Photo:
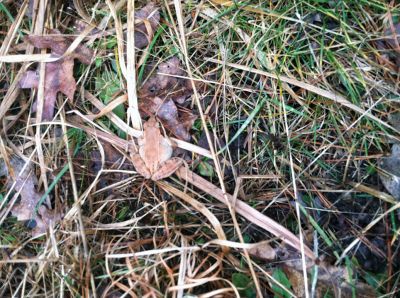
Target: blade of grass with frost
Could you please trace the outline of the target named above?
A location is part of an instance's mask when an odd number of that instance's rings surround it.
[[[232,138],[217,154],[220,154],[228,148],[239,136],[246,128],[258,113],[260,110],[264,105],[268,98],[266,95],[261,101],[250,114],[249,116],[241,126]]]

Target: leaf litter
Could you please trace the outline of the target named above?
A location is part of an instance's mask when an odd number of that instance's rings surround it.
[[[138,91],[139,105],[139,109],[148,116],[155,115],[159,118],[165,127],[175,136],[180,139],[187,141],[191,138],[189,132],[194,122],[198,118],[191,111],[180,106],[178,109],[178,105],[183,105],[193,94],[193,89],[190,80],[185,78],[186,72],[182,70],[178,57],[173,57],[157,66],[157,73],[149,77]]]
[[[383,32],[384,37],[374,42],[375,46],[378,50],[377,59],[380,64],[387,67],[393,71],[398,73],[400,70],[400,45],[399,47],[400,39],[400,22],[392,25]]]
[[[341,297],[353,297],[353,289],[356,289],[356,293],[364,297],[376,297],[375,291],[371,286],[353,278],[347,268],[343,266],[334,266],[323,260],[313,261],[306,257],[305,264],[307,275],[309,279],[308,287],[308,293],[315,292],[316,297],[323,297],[335,294],[335,297],[339,297],[337,293],[341,293]],[[290,285],[296,297],[305,297],[306,295],[304,284],[304,278],[303,274],[304,266],[298,251],[294,251],[293,248],[281,243],[281,245],[274,248],[265,243],[260,243],[259,249],[252,252],[253,256],[265,261],[270,261],[279,262],[279,265],[274,268],[274,276],[282,284],[286,286]],[[280,272],[282,269],[290,282],[287,284],[275,273]],[[280,292],[280,288],[272,283],[271,287],[276,294]],[[314,291],[311,289],[311,283],[312,278],[316,279]],[[261,251],[265,248],[266,252]]]
[[[73,74],[74,62],[75,58],[84,64],[89,65],[93,56],[93,51],[80,43],[73,52],[63,57],[62,57],[67,50],[74,40],[72,37],[62,35],[58,30],[53,30],[51,35],[40,36],[36,35],[27,36],[26,40],[36,48],[41,49],[50,49],[53,57],[61,57],[59,60],[52,62],[47,62],[45,68],[44,96],[44,100],[42,116],[42,120],[50,120],[53,118],[57,94],[60,92],[67,96],[70,100],[73,100],[76,87],[76,82]],[[37,89],[39,85],[39,68],[35,71],[29,70],[24,74],[19,83],[22,89],[32,88]],[[37,110],[36,103],[33,111]]]
[[[25,161],[16,157],[10,158],[10,168],[7,168],[6,163],[2,160],[0,160],[0,176],[7,176],[7,190],[13,189],[14,192],[19,193],[20,200],[12,207],[11,212],[13,216],[17,217],[17,221],[28,221],[32,230],[31,232],[34,237],[45,233],[49,226],[61,220],[62,214],[47,207],[41,202],[45,193],[37,191],[37,178],[34,174],[31,166],[29,163],[24,170]]]
[[[147,46],[150,42],[152,34],[158,26],[160,21],[160,15],[158,7],[154,3],[150,2],[148,4],[136,12],[135,13],[135,22],[138,24],[135,24],[134,40],[136,48],[143,48]]]
[[[142,103],[141,107],[150,115],[155,114],[174,135],[179,138],[185,140],[189,140],[190,136],[189,131],[196,117],[189,111],[180,106],[186,102],[193,93],[190,81],[180,77],[185,76],[185,72],[181,70],[178,58],[175,57],[162,64],[158,68],[158,72],[170,75],[157,74],[151,77],[138,92]],[[70,70],[70,81],[66,81],[71,86],[73,90],[67,89],[62,85],[56,87],[52,86],[54,90],[47,93],[45,88],[45,107],[43,115],[44,119],[49,119],[53,117],[55,100],[58,91],[65,94],[68,98],[72,99],[76,87],[76,83],[72,76],[73,60],[67,62],[58,64],[54,63],[46,63],[46,79],[45,86],[49,81],[47,75],[52,74],[53,68],[47,69],[48,65],[54,65],[54,70],[59,66],[61,74]],[[34,187],[29,184],[27,190],[35,195],[31,195],[31,201],[25,200],[20,202],[13,214],[17,216],[19,220],[26,220],[35,216],[29,213],[29,207],[33,206],[39,201],[41,197],[40,193],[36,193]],[[38,77],[33,77],[28,72],[25,78],[27,80],[26,85],[37,89],[38,81]],[[48,221],[41,220],[34,218],[38,223],[38,227],[44,227],[44,231]],[[49,213],[45,209],[41,208],[40,214],[44,219],[49,217]],[[50,100],[46,96],[54,98],[54,101]],[[64,72],[63,67],[67,68]]]
[[[388,192],[397,200],[400,201],[400,144],[394,144],[392,147],[391,155],[380,160],[380,166],[384,171],[380,171],[379,174],[380,179]]]
[[[377,173],[379,173],[379,177],[387,191],[398,201],[400,201],[400,143],[396,141],[392,144],[391,153],[389,156],[381,158],[379,161],[379,165],[382,170]],[[400,130],[400,113],[394,113],[389,116],[389,122],[398,130]]]
[[[140,108],[143,113],[150,116],[157,115],[167,129],[178,138],[184,140],[190,140],[190,129],[197,117],[186,106],[193,93],[191,82],[183,77],[187,74],[181,68],[178,57],[174,57],[160,64],[157,69],[157,74],[150,76],[139,90]],[[70,57],[64,57],[58,61],[46,63],[45,94],[45,104],[43,112],[43,119],[52,119],[54,112],[55,100],[58,92],[62,92],[72,101],[76,87],[76,83],[72,73],[75,58],[84,63],[74,52]],[[149,44],[152,34],[159,22],[159,14],[154,4],[150,3],[134,14],[139,24],[135,27],[135,45],[139,48],[145,47]],[[15,190],[19,189],[21,197],[31,194],[31,200],[21,201],[12,209],[13,214],[20,220],[28,220],[33,218],[37,221],[34,214],[27,209],[32,206],[37,205],[43,195],[36,190],[37,180],[34,175],[24,179],[25,184],[16,183]],[[272,260],[275,256],[275,251],[269,244],[264,245],[248,252],[256,257],[266,260]],[[37,88],[39,80],[38,72],[28,71],[21,82],[21,88]],[[62,56],[68,47],[58,53],[48,42],[37,41],[28,41],[38,48],[50,48],[53,55]],[[114,149],[110,146],[110,152],[105,148],[105,160],[118,163],[121,157],[115,154]],[[49,225],[50,221],[44,220],[50,217],[52,210],[38,211],[42,226]],[[102,166],[99,152],[94,152],[91,158],[97,160],[93,167],[100,171]],[[343,268],[333,268],[328,276],[339,275],[332,271],[337,270],[342,276],[346,273]],[[290,265],[295,268],[296,272],[301,272],[301,263]],[[63,82],[59,82],[46,90],[47,83],[53,83],[61,78]],[[62,43],[71,43],[73,39],[64,36]],[[392,157],[398,151],[395,144],[392,148]],[[302,275],[299,275],[299,285],[302,281]],[[27,206],[19,206],[25,201]],[[390,166],[391,161],[388,157],[387,162]],[[57,215],[52,218],[58,219]],[[293,258],[299,259],[298,255]]]

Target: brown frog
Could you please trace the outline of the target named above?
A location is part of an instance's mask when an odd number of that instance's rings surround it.
[[[137,150],[133,143],[129,150],[132,162],[137,172],[146,178],[156,181],[167,177],[174,173],[182,164],[182,160],[176,157],[171,158],[173,150],[170,140],[161,135],[159,124],[155,117],[153,115],[144,125],[143,137],[138,138],[139,149]]]

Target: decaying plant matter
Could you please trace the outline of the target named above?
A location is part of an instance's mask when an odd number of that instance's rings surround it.
[[[197,117],[187,109],[178,109],[178,105],[182,104],[192,96],[193,92],[191,82],[185,78],[186,73],[182,70],[180,61],[176,56],[164,62],[159,64],[156,74],[152,75],[143,85],[139,90],[138,95],[140,100],[139,107],[146,115],[156,115],[160,119],[167,129],[171,131],[176,137],[186,141],[190,140],[190,136],[189,131]]]
[[[26,37],[27,41],[36,48],[43,49],[50,49],[54,58],[60,58],[56,61],[46,63],[44,85],[44,97],[42,117],[43,120],[50,120],[53,118],[57,94],[60,92],[65,94],[72,102],[76,88],[76,82],[73,74],[74,60],[76,59],[85,64],[89,65],[93,56],[93,51],[80,43],[71,53],[66,53],[67,49],[72,45],[73,38],[62,35],[53,29],[53,35],[37,36],[32,35]],[[21,79],[20,84],[22,89],[32,88],[37,89],[39,85],[39,70],[34,71],[28,70]]]
[[[134,1],[2,1],[0,5],[0,59],[0,234],[0,297],[18,296],[147,297],[303,297],[396,295],[400,284],[399,213],[400,146],[398,110],[399,28],[400,5],[381,1],[303,1],[199,1],[142,2]]]
[[[25,163],[25,161],[16,157],[10,159],[8,166],[4,160],[0,160],[0,176],[7,176],[7,188],[9,192],[11,191],[15,192],[13,199],[13,205],[11,209],[12,215],[16,217],[18,221],[29,222],[29,226],[32,230],[32,235],[37,236],[46,233],[50,225],[55,225],[61,218],[61,213],[50,209],[46,206],[45,199],[48,197],[42,192],[37,191],[37,186],[38,182],[35,174],[29,162]]]

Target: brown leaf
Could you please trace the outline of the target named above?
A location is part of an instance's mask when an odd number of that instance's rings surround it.
[[[167,129],[171,131],[177,138],[185,140],[190,140],[189,128],[185,127],[183,123],[178,114],[178,110],[175,104],[172,100],[169,99],[160,104],[160,106],[156,114],[163,123]],[[159,99],[158,97],[155,99]]]
[[[400,41],[400,23],[398,23],[387,29],[384,33],[384,38],[381,39],[374,42],[375,46],[378,50],[377,59],[380,64],[385,66],[396,72],[400,71],[400,49],[399,45]]]
[[[376,293],[372,287],[364,283],[352,279],[347,268],[338,266],[333,266],[325,262],[320,261],[318,265],[318,271],[316,288],[315,289],[316,297],[325,297],[327,293],[334,294],[341,293],[341,297],[352,297],[353,293],[353,290],[355,290],[357,297],[367,297],[369,298],[376,297]],[[292,286],[293,290],[297,297],[304,297],[305,291],[303,273],[303,264],[300,253],[292,250],[289,246],[281,246],[276,252],[280,257],[280,261],[283,262],[283,268],[289,279]],[[315,263],[315,262],[306,257],[305,263],[307,274],[311,279]],[[312,290],[308,287],[308,293]]]
[[[167,130],[171,131],[177,138],[184,140],[190,140],[190,136],[189,131],[194,121],[198,117],[188,112],[184,114],[184,118],[180,118],[176,104],[170,99],[163,100],[159,97],[154,97],[152,98],[148,98],[145,102],[141,102],[139,105],[140,110],[150,116],[155,115],[159,118]]]
[[[139,106],[140,110],[150,116],[156,114],[165,127],[170,131],[178,138],[184,140],[190,140],[190,136],[189,131],[194,121],[197,117],[193,115],[190,111],[181,112],[175,103],[181,104],[194,93],[189,80],[182,78],[187,74],[182,69],[178,57],[174,57],[158,66],[158,73],[150,77],[140,89],[138,93],[140,101]]]
[[[186,109],[181,109],[180,112],[180,120],[182,124],[188,132],[191,128],[192,128],[196,119],[198,118],[197,115],[195,115],[190,111]]]
[[[140,23],[135,25],[135,35],[134,33],[135,46],[138,48],[143,48],[147,46],[156,28],[159,26],[160,16],[158,8],[154,3],[150,2],[145,6],[141,9],[135,13],[135,21],[139,21]],[[148,32],[150,28],[152,32]]]
[[[37,48],[42,49],[50,49],[52,54],[55,56],[62,56],[66,51],[72,43],[74,41],[74,37],[70,36],[62,35],[58,30],[54,30],[50,32],[54,33],[52,34],[43,36],[39,35],[31,35],[26,37],[27,41]],[[89,65],[93,56],[93,51],[80,43],[75,49],[69,56],[69,58],[76,59],[85,64]]]
[[[306,293],[303,280],[303,273],[300,271],[295,270],[290,267],[286,266],[284,271],[288,277],[291,286],[296,297],[306,297]]]
[[[140,98],[145,98],[157,96],[170,98],[177,103],[181,104],[194,93],[192,87],[190,80],[183,78],[186,76],[186,72],[181,68],[180,61],[177,57],[174,57],[159,65],[157,69],[157,74],[150,77],[140,89],[138,94]],[[200,83],[196,83],[196,87],[200,87]]]
[[[18,221],[25,221],[30,220],[35,221],[36,225],[32,231],[33,236],[36,236],[45,233],[48,227],[61,219],[61,214],[49,209],[43,205],[39,206],[36,214],[36,208],[44,193],[36,191],[37,178],[33,175],[31,167],[29,165],[23,170],[25,163],[23,160],[16,158],[11,158],[10,163],[11,169],[7,169],[4,164],[0,163],[1,170],[0,175],[8,174],[7,188],[10,189],[15,181],[14,191],[19,193],[20,201],[14,205],[11,211],[13,216],[16,216]]]
[[[134,39],[135,47],[140,49],[144,48],[148,45],[152,38],[160,22],[160,17],[159,8],[153,3],[151,2],[139,10],[135,12],[135,26]],[[90,37],[94,39],[97,38],[103,38],[109,35],[116,34],[112,30],[108,31],[100,30],[99,28],[95,28],[90,32]],[[75,33],[79,34],[87,29],[87,23],[80,19],[73,20],[73,28]]]
[[[72,100],[76,89],[76,82],[73,76],[74,58],[85,64],[90,64],[93,54],[92,50],[80,44],[72,53],[65,57],[54,62],[50,62],[46,63],[45,71],[44,94],[44,102],[42,118],[44,120],[52,120],[54,113],[54,109],[56,101],[56,97],[58,92],[65,94],[68,98]],[[58,35],[38,36],[35,35],[26,37],[29,43],[36,47],[41,49],[48,48],[54,56],[62,56],[66,51],[73,41],[73,38]],[[39,75],[38,71],[27,71],[23,76],[19,84],[21,88],[38,88],[39,80]],[[33,110],[37,110],[35,106]]]
[[[316,297],[326,297],[326,294],[329,293],[337,297],[339,292],[341,298],[353,297],[353,291],[355,291],[357,297],[361,297],[372,298],[377,296],[373,288],[367,284],[359,281],[350,280],[347,268],[343,267],[336,267],[325,264],[320,264],[318,272],[318,279],[315,291],[316,293]],[[285,264],[285,273],[287,274],[295,293],[299,297],[304,297],[305,292],[303,275],[303,271],[300,258],[298,259],[295,266],[293,263],[289,264]],[[306,270],[311,277],[311,267]]]

